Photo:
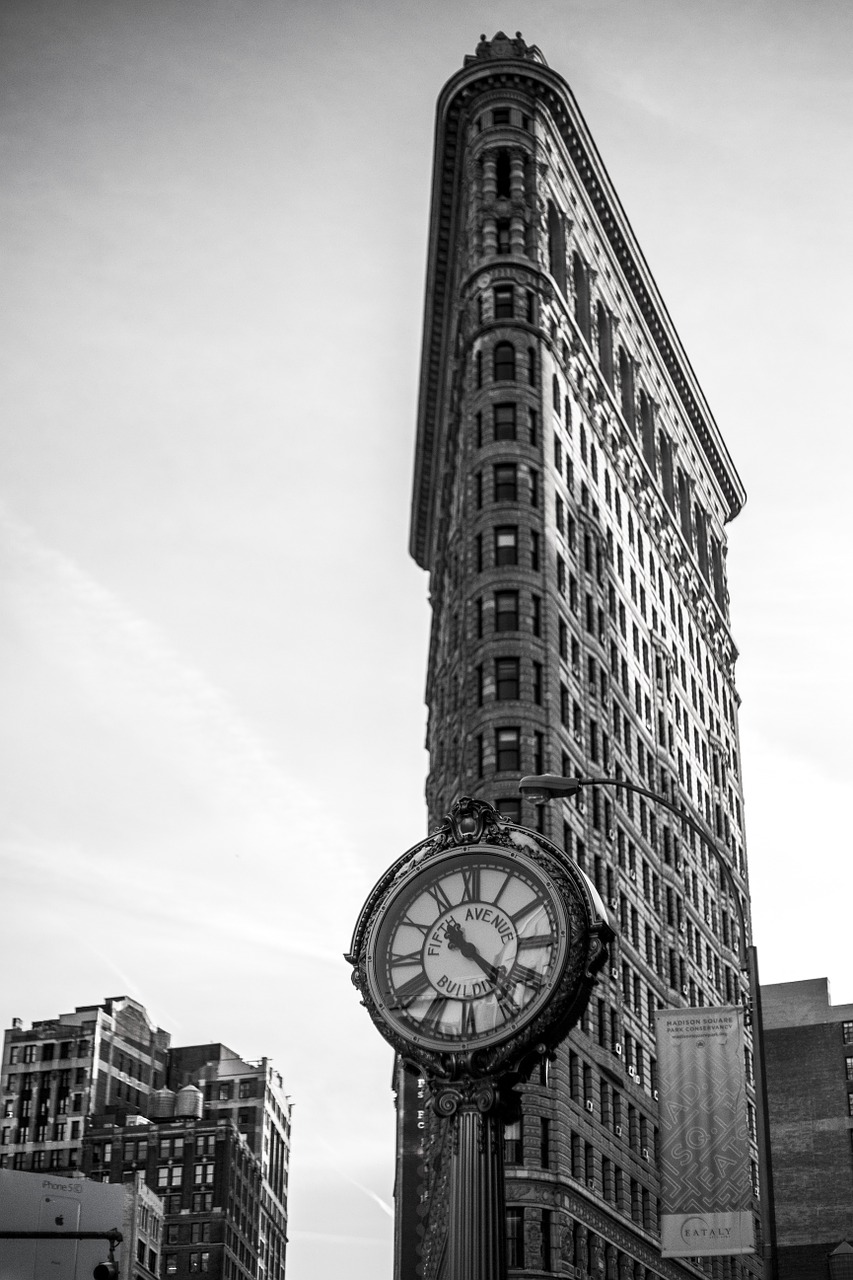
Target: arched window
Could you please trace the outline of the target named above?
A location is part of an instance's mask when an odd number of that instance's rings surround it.
[[[514,380],[516,376],[515,357],[515,350],[513,344],[509,342],[500,342],[495,345],[493,356],[493,376],[495,381]]]
[[[497,152],[496,159],[496,195],[500,198],[509,198],[511,193],[510,184],[511,167],[510,154],[508,150],[502,149]]]

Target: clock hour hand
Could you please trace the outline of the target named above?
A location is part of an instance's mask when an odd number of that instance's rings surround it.
[[[455,920],[450,920],[445,927],[445,932],[450,949],[459,950],[464,957],[473,960],[481,970],[497,984],[502,981],[504,974],[503,968],[498,968],[487,961],[481,956],[475,945],[465,939],[461,926]]]

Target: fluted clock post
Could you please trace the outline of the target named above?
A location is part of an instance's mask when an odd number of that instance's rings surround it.
[[[610,928],[603,903],[589,880],[564,852],[538,834],[508,822],[487,802],[465,798],[456,803],[438,830],[395,862],[375,886],[359,916],[347,960],[353,965],[353,979],[378,1030],[406,1062],[426,1078],[436,1123],[448,1125],[449,1181],[446,1250],[448,1280],[506,1280],[503,1144],[503,1122],[517,1099],[512,1090],[583,1015],[597,972],[606,961]]]

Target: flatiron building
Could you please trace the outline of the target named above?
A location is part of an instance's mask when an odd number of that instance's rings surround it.
[[[712,852],[665,810],[613,787],[589,789],[577,799],[539,808],[518,795],[521,775],[541,772],[631,779],[679,804],[720,841],[748,915],[735,662],[726,577],[726,527],[745,503],[745,491],[571,90],[535,47],[501,33],[482,42],[440,92],[437,113],[410,549],[429,577],[432,623],[427,680],[429,772],[426,791],[432,827],[462,794],[488,799],[505,815],[562,845],[596,884],[613,915],[618,937],[583,1022],[523,1089],[523,1118],[506,1129],[508,1273],[633,1280],[708,1275],[730,1280],[761,1274],[760,1255],[700,1262],[661,1259],[659,1242],[658,1112],[654,1014],[660,1007],[740,1004],[749,993],[738,959],[738,915]],[[397,1280],[441,1280],[445,1221],[442,1156],[413,1078],[398,1074]]]

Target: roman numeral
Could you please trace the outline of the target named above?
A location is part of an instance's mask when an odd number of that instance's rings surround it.
[[[518,923],[532,912],[545,906],[545,899],[537,897],[530,902],[510,917],[518,929]]]
[[[477,1033],[475,1014],[475,1009],[473,1001],[466,1001],[463,1003],[462,1016],[462,1033],[463,1037],[474,1037]]]
[[[421,951],[420,950],[404,954],[392,954],[389,959],[389,962],[392,967],[408,965],[421,962]]]
[[[518,949],[545,947],[552,947],[556,942],[556,935],[550,934],[539,934],[520,936],[518,939]]]
[[[415,921],[408,916],[405,916],[401,922],[401,926],[409,926],[417,929],[425,935],[431,927],[431,925],[423,924]]]
[[[431,984],[425,972],[422,970],[406,982],[395,989],[394,994],[397,1000],[396,1008],[405,1008],[430,988]]]
[[[480,901],[480,868],[475,867],[462,870],[463,884],[463,902],[472,901]]]
[[[494,899],[494,905],[497,906],[505,891],[513,878],[512,873],[507,873],[499,891],[497,895]]]
[[[430,1031],[437,1032],[446,1007],[448,1003],[448,998],[443,996],[436,996],[430,1004],[421,1020],[421,1025],[424,1031]]]
[[[495,992],[499,1008],[503,1014],[505,1021],[509,1021],[521,1012],[520,1008],[515,1002],[509,990],[505,987],[498,987]]]
[[[511,977],[513,982],[519,982],[535,990],[541,989],[545,982],[545,976],[537,970],[517,963],[512,972]]]
[[[427,893],[432,897],[438,908],[439,914],[443,914],[453,906],[444,889],[439,881],[428,887]]]

